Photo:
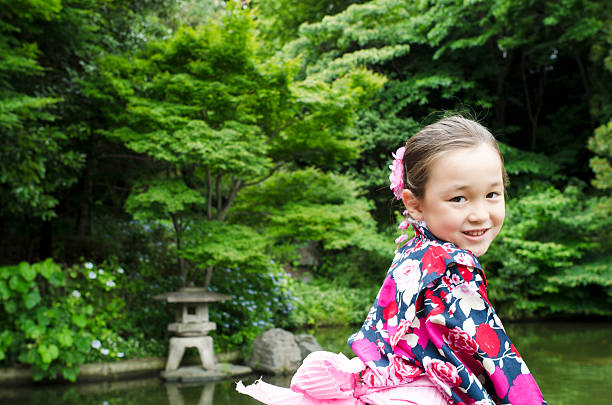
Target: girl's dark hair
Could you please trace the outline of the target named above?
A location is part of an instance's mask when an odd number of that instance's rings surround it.
[[[498,145],[492,134],[482,125],[474,121],[458,115],[454,115],[427,126],[413,136],[406,142],[403,160],[404,168],[404,187],[410,190],[416,198],[423,198],[429,174],[429,169],[433,163],[441,154],[461,148],[470,148],[485,144],[491,146],[498,154],[501,160],[503,184],[505,189],[508,182],[508,178],[504,165],[504,160]]]

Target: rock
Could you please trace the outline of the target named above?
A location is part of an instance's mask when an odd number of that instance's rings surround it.
[[[297,344],[300,349],[301,355],[302,360],[309,354],[313,352],[323,350],[322,346],[318,343],[315,337],[309,334],[302,334],[296,335],[294,337]]]
[[[274,328],[265,332],[256,339],[253,343],[252,350],[252,354],[247,363],[249,367],[259,371],[274,374],[290,374],[296,371],[300,364],[302,359],[300,349],[296,342],[292,333],[278,328]]]
[[[321,261],[320,257],[320,253],[316,242],[311,241],[306,244],[297,248],[296,250],[299,256],[299,266],[308,266],[310,267],[315,266],[319,266]]]

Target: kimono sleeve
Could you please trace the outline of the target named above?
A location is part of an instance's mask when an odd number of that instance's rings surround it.
[[[420,322],[412,331],[418,338],[418,342],[412,349],[412,353],[424,368],[426,373],[455,403],[499,404],[525,405],[546,404],[536,383],[523,360],[510,340],[492,306],[483,294],[482,278],[478,272],[459,264],[455,264],[447,269],[444,277],[437,278],[425,289],[422,310],[416,315]]]
[[[409,254],[398,256],[390,268],[374,303],[360,331],[349,338],[349,344],[354,352],[366,363],[376,367],[389,367],[390,357],[395,355],[395,348],[409,330],[417,312],[417,300],[426,285],[443,275],[450,255],[439,246],[428,245],[417,251],[412,250]]]

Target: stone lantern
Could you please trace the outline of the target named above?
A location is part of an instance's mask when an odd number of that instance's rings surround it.
[[[198,348],[201,364],[204,369],[212,371],[216,368],[212,337],[207,336],[208,332],[216,329],[216,324],[209,321],[209,303],[229,300],[230,296],[195,287],[185,287],[177,291],[161,294],[154,297],[155,300],[165,301],[169,303],[178,304],[175,310],[175,322],[168,324],[168,330],[174,334],[170,339],[170,348],[165,371],[162,376],[168,375],[173,371],[177,370],[186,348],[193,347]]]

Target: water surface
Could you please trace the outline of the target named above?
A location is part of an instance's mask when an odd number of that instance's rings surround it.
[[[612,340],[612,323],[574,323],[549,322],[545,323],[515,323],[506,325],[507,332],[524,358],[550,405],[572,405],[585,401],[590,405],[607,405],[612,403],[612,351],[610,347]],[[12,388],[0,388],[0,402],[4,405],[139,405],[147,404],[166,405],[254,405],[260,403],[235,392],[235,381],[231,380],[213,384],[166,384],[157,377],[136,380],[70,385],[58,385]],[[321,329],[308,332],[314,334],[325,349],[334,352],[341,351],[350,356],[345,340],[357,328],[351,327]],[[276,377],[264,376],[263,380],[282,386],[289,386],[290,377]],[[257,379],[259,374],[241,378],[247,384]]]

